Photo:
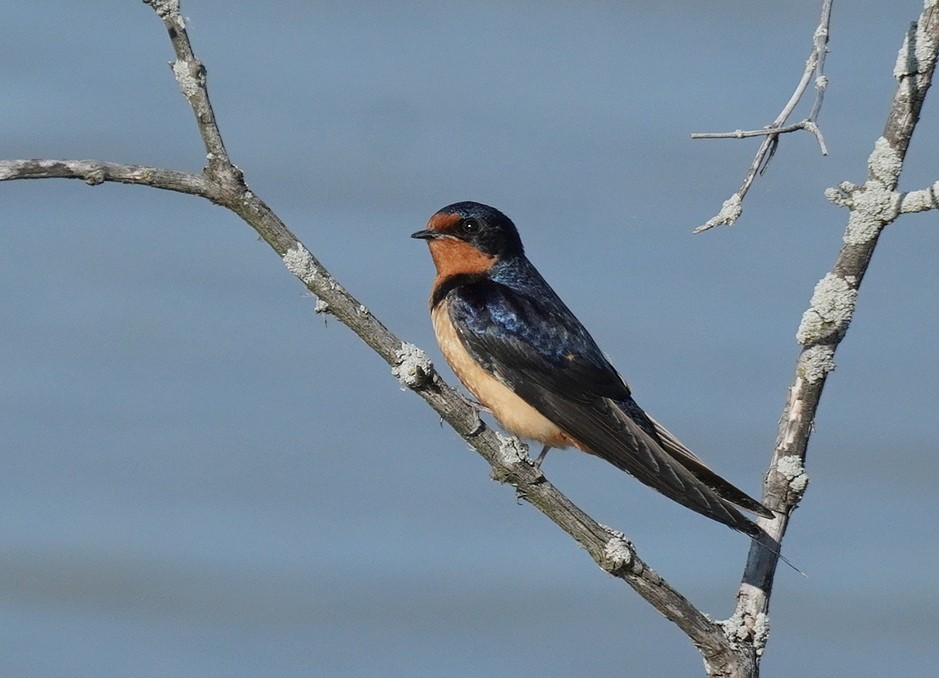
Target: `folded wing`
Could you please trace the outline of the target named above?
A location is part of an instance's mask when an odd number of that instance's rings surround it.
[[[575,440],[579,448],[606,460],[680,504],[754,537],[762,531],[737,510],[736,506],[768,517],[773,513],[714,472],[636,404],[627,386],[579,321],[553,292],[534,299],[487,278],[454,289],[447,295],[449,311],[463,345],[480,364],[543,415],[554,422]]]

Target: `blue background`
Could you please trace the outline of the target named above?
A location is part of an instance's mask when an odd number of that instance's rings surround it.
[[[0,184],[0,674],[7,676],[446,676],[701,675],[701,659],[683,636],[622,584],[604,575],[564,534],[488,476],[488,468],[345,327],[312,314],[313,301],[263,242],[232,214],[196,198],[136,187],[43,181]],[[737,187],[759,141],[690,141],[689,132],[756,128],[773,120],[801,74],[818,14],[818,2],[593,2],[573,3],[231,2],[191,0],[183,6],[228,148],[250,183],[345,286],[395,331],[438,356],[425,305],[433,269],[425,246],[406,237],[442,205],[467,198],[494,204],[516,219],[532,259],[629,379],[640,403],[727,477],[755,494],[769,457],[797,349],[793,335],[815,284],[835,258],[847,214],[826,202],[822,190],[842,180],[864,181],[866,157],[882,129],[895,83],[891,75],[903,34],[923,5],[916,1],[836,3],[822,124],[832,155],[823,159],[809,134],[790,135],[749,195],[738,227],[690,236]],[[886,230],[819,411],[809,455],[810,488],[785,541],[785,552],[809,577],[779,571],[763,676],[930,675],[939,661],[937,585],[936,260],[936,212],[905,217]],[[2,2],[4,38],[0,45],[0,157],[92,158],[198,171],[205,158],[190,112],[166,64],[173,56],[162,23],[141,2]],[[748,540],[669,502],[597,459],[555,452],[544,466],[548,477],[597,519],[626,532],[649,563],[715,619],[730,615]],[[936,92],[913,141],[901,188],[920,189],[939,177]]]

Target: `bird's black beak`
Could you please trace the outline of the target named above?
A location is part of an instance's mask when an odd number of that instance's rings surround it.
[[[426,229],[411,234],[411,238],[428,240],[432,240],[441,237],[442,234],[437,231]]]

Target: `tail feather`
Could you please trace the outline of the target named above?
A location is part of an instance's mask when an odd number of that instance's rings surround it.
[[[748,495],[712,470],[663,426],[655,420],[649,417],[664,451],[684,467],[701,482],[710,488],[722,499],[748,511],[767,518],[773,518],[773,512],[758,501]]]

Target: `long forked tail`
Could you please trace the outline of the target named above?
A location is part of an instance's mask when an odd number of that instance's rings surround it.
[[[676,437],[657,421],[648,416],[656,435],[664,451],[671,457],[687,469],[692,475],[726,501],[745,510],[767,518],[774,518],[774,513],[757,500],[751,497],[712,470],[698,457],[679,441]],[[757,528],[757,534],[761,531]]]
[[[652,418],[648,417],[665,451],[688,470],[696,478],[712,490],[724,501],[766,518],[775,518],[775,513],[760,502],[754,499],[713,471],[663,426]],[[779,543],[774,540],[758,525],[735,510],[733,506],[726,507],[737,515],[740,521],[728,526],[749,536],[756,545],[774,555],[791,568],[803,576],[807,575],[780,553]]]

